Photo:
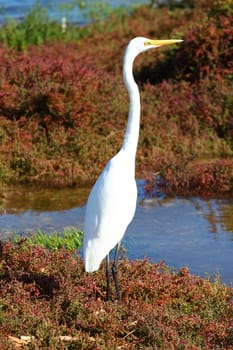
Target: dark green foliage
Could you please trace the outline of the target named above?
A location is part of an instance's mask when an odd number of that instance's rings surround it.
[[[212,282],[189,274],[188,268],[182,268],[177,272],[170,271],[163,263],[152,264],[147,261],[130,262],[124,259],[120,264],[120,280],[122,291],[122,303],[105,302],[105,271],[104,266],[99,272],[89,275],[85,274],[83,270],[83,262],[70,251],[64,249],[48,251],[41,247],[32,246],[26,241],[22,241],[14,246],[10,243],[1,244],[0,253],[0,339],[1,349],[16,348],[16,342],[20,336],[29,336],[29,345],[23,345],[25,349],[116,349],[122,348],[129,349],[150,349],[154,348],[173,349],[212,349],[216,348],[231,349],[233,337],[233,307],[232,302],[233,290],[224,285],[217,279]]]
[[[233,31],[232,20],[232,2],[219,0],[211,1],[196,0],[192,5],[187,1],[172,7],[172,11],[166,6],[159,8],[140,7],[130,16],[117,16],[112,14],[100,29],[96,24],[87,26],[88,30],[78,39],[74,34],[73,41],[62,39],[59,35],[48,43],[37,46],[27,46],[27,51],[21,52],[2,46],[0,52],[0,182],[13,181],[40,184],[47,186],[66,186],[77,185],[81,181],[94,180],[110,157],[115,154],[121,145],[127,118],[128,106],[128,97],[122,82],[121,71],[121,63],[125,47],[129,39],[136,35],[160,38],[184,38],[184,42],[178,46],[141,55],[135,62],[135,76],[140,86],[142,101],[142,118],[137,160],[137,176],[150,176],[151,173],[160,172],[169,188],[175,190],[192,190],[227,192],[233,192],[233,132],[232,115],[233,105],[232,82],[233,71],[232,50]],[[200,180],[204,170],[212,180]],[[69,35],[72,39],[72,30],[68,28]]]

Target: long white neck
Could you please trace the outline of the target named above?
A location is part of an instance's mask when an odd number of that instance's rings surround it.
[[[122,147],[122,150],[132,155],[131,159],[135,160],[136,153],[139,135],[140,123],[140,96],[138,87],[134,79],[133,74],[133,64],[135,56],[126,50],[124,58],[123,67],[123,77],[124,83],[129,95],[129,105],[128,122],[126,130]]]

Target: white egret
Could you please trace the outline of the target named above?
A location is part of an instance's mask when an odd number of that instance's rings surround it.
[[[137,191],[135,176],[135,159],[139,134],[140,122],[140,96],[138,87],[133,76],[133,63],[138,54],[150,49],[180,42],[183,40],[152,40],[142,37],[136,37],[130,41],[126,49],[123,62],[123,77],[124,83],[129,95],[130,104],[128,118],[128,122],[122,146],[120,150],[107,164],[92,189],[89,196],[86,208],[84,231],[84,243],[83,247],[86,272],[93,272],[98,270],[101,262],[106,256],[107,301],[110,297],[110,278],[109,255],[110,251],[116,246],[114,261],[112,267],[112,272],[118,300],[122,299],[121,298],[118,280],[118,273],[117,268],[121,241],[128,226],[132,220],[136,209]]]

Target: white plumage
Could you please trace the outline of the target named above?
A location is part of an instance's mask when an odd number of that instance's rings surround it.
[[[123,80],[129,95],[130,104],[129,109],[128,122],[123,144],[119,152],[109,161],[93,187],[89,196],[86,208],[84,231],[84,242],[83,249],[84,253],[85,269],[88,273],[98,270],[101,262],[117,244],[121,241],[128,226],[132,220],[136,209],[137,191],[135,176],[135,159],[139,134],[140,122],[140,96],[138,88],[133,76],[133,64],[134,60],[139,53],[146,51],[150,49],[179,42],[183,40],[152,40],[142,37],[138,37],[131,40],[128,45],[125,52],[123,64]],[[117,276],[117,260],[113,270],[113,275],[115,283],[118,299],[120,298]],[[107,286],[109,289],[109,268],[107,265]],[[109,290],[107,295],[109,296]]]
[[[130,174],[127,171],[129,167],[127,155],[123,150],[112,159],[108,163],[92,190],[88,200],[86,212],[84,250],[85,270],[91,272],[98,270],[100,263],[106,256],[117,244],[122,239],[128,225],[131,221],[135,213],[137,193],[136,183],[134,177],[133,165],[132,163]],[[119,183],[121,183],[121,187],[119,189]],[[120,174],[118,169],[121,169]]]

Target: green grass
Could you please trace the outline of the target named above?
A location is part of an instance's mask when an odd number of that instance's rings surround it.
[[[78,30],[76,26],[70,25],[69,30],[65,33],[63,33],[61,23],[50,19],[47,9],[40,4],[38,1],[27,14],[22,22],[12,19],[7,19],[6,24],[1,28],[0,33],[0,42],[12,48],[16,48],[18,50],[25,50],[28,46],[33,45],[40,45],[45,42],[49,42],[57,40],[61,40],[66,41],[71,40],[77,40],[85,34],[85,30]]]
[[[62,248],[70,250],[76,250],[81,248],[83,239],[83,232],[73,227],[68,228],[61,232],[55,231],[50,234],[46,233],[39,229],[36,233],[34,233],[29,236],[17,236],[13,237],[13,242],[17,243],[23,239],[25,239],[30,245],[43,247],[47,249],[56,250],[62,249]]]
[[[5,23],[0,29],[0,43],[19,50],[27,50],[28,46],[35,45],[40,45],[46,42],[62,41],[63,42],[78,41],[94,32],[103,30],[105,26],[105,20],[114,13],[115,16],[121,16],[129,12],[131,8],[118,8],[114,9],[104,1],[78,1],[80,2],[69,0],[71,1],[62,3],[55,9],[58,14],[58,20],[51,19],[47,8],[42,5],[40,1],[37,1],[35,5],[25,14],[25,19],[21,22],[11,18],[6,18]],[[79,12],[82,12],[86,22],[89,23],[93,23],[93,25],[86,25],[78,26],[75,22],[75,12],[78,16]],[[66,17],[66,29],[63,31],[62,24],[62,18]],[[4,7],[1,10],[4,16]],[[72,10],[74,14],[72,16]]]

